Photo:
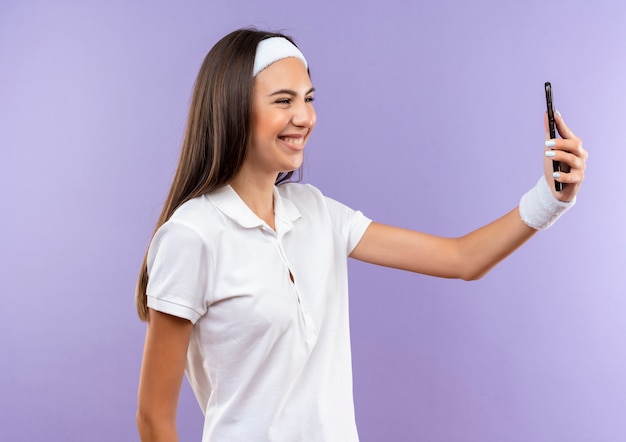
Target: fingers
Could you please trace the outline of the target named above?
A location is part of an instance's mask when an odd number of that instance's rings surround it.
[[[549,183],[553,179],[558,182],[565,184],[560,192],[553,191],[554,196],[558,199],[564,201],[570,201],[576,196],[584,178],[588,153],[583,147],[582,141],[566,124],[561,115],[555,112],[554,116],[557,130],[561,138],[550,138],[547,113],[544,114],[544,125],[546,133],[544,170],[546,178]],[[552,161],[558,161],[561,165],[559,172],[553,172]]]
[[[588,153],[582,146],[582,142],[577,139],[559,139],[546,141],[545,157],[554,161],[558,161],[563,165],[562,169],[561,177],[565,177],[569,174],[573,174],[570,178],[561,178],[555,177],[556,180],[565,183],[569,183],[582,180],[586,166],[586,162],[588,158]]]
[[[558,132],[562,139],[557,138],[550,140],[549,137],[549,133],[547,113],[544,116],[544,124],[546,131],[546,148],[557,150],[562,150],[571,153],[580,157],[584,160],[586,160],[588,155],[583,147],[581,139],[575,135],[571,129],[567,126],[562,117],[557,111],[554,115]]]
[[[577,184],[581,183],[584,179],[584,172],[580,170],[573,170],[567,173],[563,172],[557,172],[560,177],[554,177],[554,180],[566,184]]]
[[[546,150],[546,157],[554,161],[558,161],[567,165],[573,169],[580,169],[584,170],[586,166],[586,160],[588,156],[587,152],[585,151],[582,153],[571,153],[564,150]]]
[[[588,155],[587,151],[583,147],[582,142],[583,141],[576,137],[577,138],[565,139],[559,139],[547,140],[545,143],[546,151],[550,150],[555,151],[564,151],[573,154],[582,158],[585,160],[587,159]]]
[[[546,157],[554,161],[559,161],[561,165],[560,173],[561,177],[555,177],[556,180],[564,183],[568,183],[582,181],[586,167],[585,159],[576,155],[561,151],[550,151],[550,155],[547,154]]]

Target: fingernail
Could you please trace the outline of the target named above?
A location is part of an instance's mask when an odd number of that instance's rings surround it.
[[[562,114],[560,113],[558,109],[555,109],[555,111],[559,116],[560,117],[562,118]]]
[[[558,178],[562,177],[561,176],[559,172],[554,172],[553,175],[553,177],[558,179]]]
[[[555,156],[555,152],[553,151],[546,151],[545,154],[546,157],[553,157]]]
[[[545,142],[545,146],[548,147],[554,147],[555,145],[555,140],[551,139],[546,141]]]

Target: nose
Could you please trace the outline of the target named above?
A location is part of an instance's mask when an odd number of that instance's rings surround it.
[[[292,122],[295,126],[302,127],[311,128],[315,125],[316,119],[316,114],[312,102],[303,100],[301,103],[294,107],[294,113],[292,118]]]

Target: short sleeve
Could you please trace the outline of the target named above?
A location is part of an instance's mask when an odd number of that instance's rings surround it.
[[[147,298],[147,306],[161,312],[187,319],[194,323],[207,311],[208,305],[207,294],[209,266],[207,248],[199,233],[189,226],[169,220],[158,229],[149,247],[147,267],[148,273]]]
[[[335,229],[339,235],[345,242],[347,246],[346,252],[348,256],[358,244],[371,222],[362,212],[351,208],[328,197],[325,197],[329,213]]]

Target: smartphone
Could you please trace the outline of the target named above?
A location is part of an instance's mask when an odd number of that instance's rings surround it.
[[[556,139],[556,131],[554,113],[551,82],[545,82],[545,90],[547,109],[549,127],[550,139]],[[558,161],[553,161],[553,172],[561,172],[560,162]],[[555,189],[557,192],[561,191],[563,187],[563,183],[555,181]]]

